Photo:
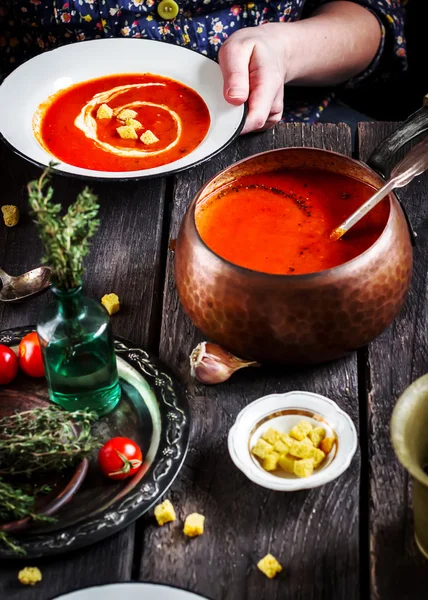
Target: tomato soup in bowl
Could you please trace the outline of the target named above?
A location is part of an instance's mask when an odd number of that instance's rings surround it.
[[[373,194],[374,190],[371,186],[341,174],[318,170],[301,169],[277,171],[241,177],[205,199],[197,205],[195,214],[196,226],[201,238],[213,252],[236,265],[264,273],[291,275],[319,272],[337,266],[351,260],[369,248],[381,234],[387,222],[389,214],[389,203],[387,199],[370,212],[339,241],[332,241],[329,234]]]
[[[175,277],[179,297],[186,313],[203,334],[238,356],[258,361],[292,364],[315,364],[338,358],[368,343],[389,325],[403,305],[410,284],[412,267],[412,249],[408,225],[396,197],[392,193],[339,241],[330,240],[329,233],[384,183],[381,177],[367,166],[346,156],[320,149],[304,148],[284,148],[255,155],[232,165],[219,173],[203,186],[189,206],[180,227],[175,249]]]
[[[33,128],[36,139],[48,153],[67,164],[97,171],[123,172],[150,169],[174,162],[194,151],[205,138],[210,126],[209,110],[201,96],[188,86],[163,76],[148,73],[109,75],[73,85],[54,94],[39,106],[33,118]]]

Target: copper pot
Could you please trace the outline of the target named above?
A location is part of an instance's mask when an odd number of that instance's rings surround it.
[[[338,153],[313,148],[286,148],[261,153],[229,166],[203,186],[191,203],[181,225],[176,245],[175,272],[177,288],[182,305],[194,324],[209,338],[240,357],[266,362],[294,364],[314,364],[338,358],[365,345],[381,333],[394,319],[404,304],[412,273],[412,243],[407,220],[395,195],[389,194],[390,212],[385,230],[371,247],[353,260],[331,269],[307,275],[278,275],[266,274],[239,267],[218,256],[206,246],[196,230],[194,208],[216,189],[242,176],[285,168],[316,168],[352,177],[379,189],[383,183],[382,177],[365,164]],[[403,137],[403,130],[409,132],[408,122],[384,142],[373,157],[373,161],[378,167],[385,155],[428,127],[428,109],[423,109],[423,125],[413,126],[421,110],[411,119],[410,134]]]

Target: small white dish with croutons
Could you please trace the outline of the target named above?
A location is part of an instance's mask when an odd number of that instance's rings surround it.
[[[319,487],[339,477],[349,466],[357,448],[358,439],[355,425],[347,414],[333,401],[321,395],[304,391],[294,391],[289,393],[268,395],[253,402],[241,411],[229,433],[228,440],[229,453],[236,466],[253,482],[268,489],[288,492]]]

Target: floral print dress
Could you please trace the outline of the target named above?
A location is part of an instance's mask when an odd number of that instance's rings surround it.
[[[180,10],[174,20],[163,20],[158,13],[159,0],[72,0],[65,2],[54,0],[0,0],[0,74],[3,78],[22,62],[43,51],[68,43],[92,39],[114,37],[127,37],[153,39],[187,47],[217,60],[219,49],[224,41],[238,29],[262,25],[267,23],[294,21],[308,17],[315,9],[328,0],[290,0],[242,2],[234,0],[176,0]],[[374,77],[387,77],[391,72],[406,69],[406,54],[403,30],[403,8],[399,0],[354,0],[371,11],[379,20],[382,31],[382,42],[376,57],[366,71],[347,84],[354,86]],[[331,97],[331,93],[321,90],[305,92],[306,99],[303,103],[294,93],[286,93],[284,117],[285,121],[315,122]]]

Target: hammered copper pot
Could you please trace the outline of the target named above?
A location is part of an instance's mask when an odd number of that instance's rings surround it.
[[[412,274],[412,243],[407,220],[395,195],[389,194],[390,213],[387,224],[380,238],[366,251],[351,261],[331,269],[307,275],[278,275],[266,274],[239,267],[218,256],[206,246],[196,230],[194,208],[215,190],[241,176],[281,169],[316,168],[353,177],[378,189],[383,185],[383,178],[366,165],[346,156],[324,150],[308,148],[286,148],[266,152],[248,158],[230,166],[206,183],[192,201],[182,222],[176,245],[175,274],[179,297],[186,313],[204,335],[240,357],[266,362],[294,364],[314,364],[336,359],[361,347],[380,334],[393,320],[404,304]],[[382,152],[400,144],[396,137],[383,143]],[[427,126],[428,120],[426,112],[424,116]]]

